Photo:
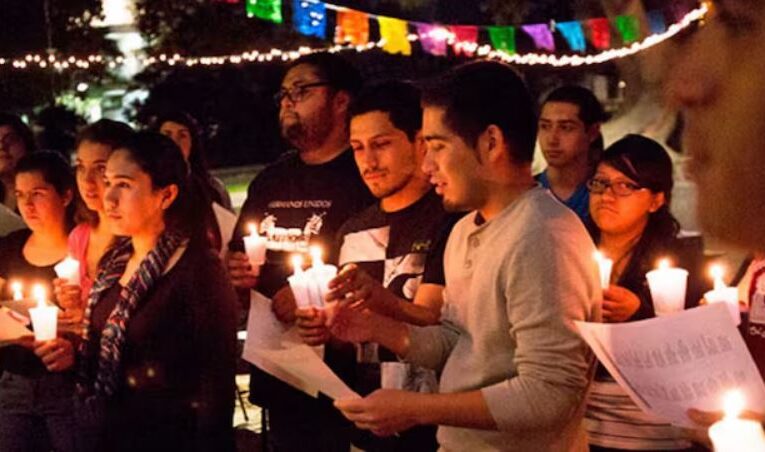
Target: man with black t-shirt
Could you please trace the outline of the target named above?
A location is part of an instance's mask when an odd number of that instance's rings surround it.
[[[349,217],[372,203],[373,199],[359,175],[348,147],[348,108],[361,83],[359,73],[340,56],[327,53],[314,53],[300,58],[289,66],[276,98],[279,103],[281,133],[296,149],[262,171],[249,186],[247,199],[241,211],[226,260],[231,280],[236,287],[248,290],[254,288],[273,300],[273,309],[278,318],[286,324],[294,321],[295,301],[285,279],[292,272],[288,257],[294,252],[305,252],[308,245],[319,245],[331,259],[334,254],[332,247],[339,228]],[[253,367],[250,385],[250,400],[268,409],[272,442],[277,450],[298,450],[347,451],[349,442],[337,412],[324,400],[312,398]],[[269,236],[267,259],[258,276],[254,276],[248,258],[243,252],[242,238],[251,222]]]
[[[342,268],[330,298],[363,300],[367,307],[392,318],[419,325],[435,324],[439,320],[444,282],[442,255],[446,237],[454,221],[445,213],[440,199],[433,190],[421,168],[425,147],[420,133],[422,116],[418,89],[408,83],[392,81],[370,86],[361,93],[351,107],[350,138],[357,166],[365,182],[380,202],[350,218],[342,227],[338,239],[340,247],[338,263]],[[327,344],[327,351],[332,350],[338,355],[332,362],[335,371],[360,393],[365,394],[380,387],[380,361],[396,361],[395,355],[372,344],[360,344],[357,354],[351,344],[337,344],[333,341]],[[405,432],[398,438],[379,439],[368,433],[355,435],[354,444],[366,450],[436,450],[435,428],[427,427]],[[298,325],[302,338],[310,345],[325,344],[330,338],[324,312],[313,309],[297,309]]]

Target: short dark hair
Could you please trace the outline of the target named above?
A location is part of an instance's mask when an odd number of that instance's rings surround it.
[[[549,93],[542,104],[543,105],[549,102],[562,102],[572,104],[579,107],[579,118],[588,127],[596,123],[602,122],[608,119],[602,105],[592,91],[581,86],[575,85],[565,85],[557,88]]]
[[[646,188],[655,193],[664,193],[668,205],[670,201],[673,187],[673,165],[669,155],[662,145],[650,138],[635,134],[628,134],[608,147],[604,153],[600,163],[606,164],[617,170],[636,182],[642,187]]]
[[[422,110],[420,102],[420,90],[409,82],[394,80],[390,80],[365,86],[352,104],[350,110],[350,116],[352,117],[375,111],[387,113],[391,122],[396,128],[405,132],[410,141],[414,141],[415,137],[422,127]]]
[[[70,228],[74,225],[74,218],[77,202],[77,196],[75,186],[75,178],[71,166],[60,153],[53,151],[36,151],[26,155],[19,159],[15,171],[16,175],[23,173],[39,173],[45,182],[52,185],[57,193],[62,197],[69,191],[72,195],[72,200],[67,207],[65,216],[67,227]]]
[[[445,109],[445,120],[448,127],[470,145],[474,146],[482,133],[491,125],[499,127],[508,141],[513,145],[509,147],[510,155],[514,162],[525,163],[532,162],[537,130],[537,119],[534,102],[522,78],[507,64],[494,61],[480,61],[460,65],[425,86],[422,97],[423,106],[441,107]]]
[[[119,147],[130,138],[134,131],[129,125],[125,123],[104,118],[97,121],[87,126],[78,133],[75,147],[79,147],[81,143],[87,141],[104,145],[109,147],[113,150]]]
[[[312,66],[318,73],[319,77],[334,89],[348,92],[352,97],[356,95],[362,84],[362,79],[358,70],[347,60],[338,54],[326,52],[316,52],[302,56],[290,63],[287,67],[287,72],[293,68],[304,64]]]
[[[19,116],[9,113],[4,113],[0,112],[0,126],[7,126],[12,128],[15,133],[19,136],[24,144],[25,149],[28,154],[37,150],[37,145],[32,131],[28,125],[23,122]]]

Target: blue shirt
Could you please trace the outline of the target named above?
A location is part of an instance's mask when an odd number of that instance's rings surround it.
[[[567,200],[561,199],[556,196],[558,199],[577,214],[585,225],[590,225],[589,200],[589,191],[588,191],[585,183],[581,183]],[[551,193],[555,194],[551,189],[546,170],[535,176],[535,179],[545,188],[551,191]]]

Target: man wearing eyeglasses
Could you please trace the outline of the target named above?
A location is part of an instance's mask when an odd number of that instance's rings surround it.
[[[315,53],[298,58],[289,66],[275,99],[278,103],[281,134],[295,149],[262,171],[249,186],[247,199],[242,208],[226,260],[232,283],[248,293],[253,288],[272,299],[273,312],[285,324],[294,323],[295,301],[286,279],[293,272],[289,263],[291,254],[308,252],[308,246],[321,246],[325,260],[333,261],[335,236],[341,225],[351,216],[374,202],[357,169],[352,153],[349,149],[348,108],[361,83],[361,77],[354,67],[337,54]],[[315,450],[348,452],[349,442],[338,413],[325,401],[312,398],[254,367],[251,374],[250,400],[268,409],[271,438],[274,447],[280,451]],[[268,236],[267,261],[257,274],[243,251],[242,236],[248,234],[248,224],[260,225],[261,234]]]
[[[586,225],[590,226],[589,205],[589,196],[585,183],[592,173],[594,167],[603,149],[603,144],[600,127],[605,115],[602,106],[591,91],[583,87],[570,85],[559,87],[550,93],[543,103],[538,124],[538,141],[548,166],[546,170],[536,176],[537,181],[577,214]]]

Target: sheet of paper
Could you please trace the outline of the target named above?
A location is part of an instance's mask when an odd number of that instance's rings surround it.
[[[323,361],[321,351],[302,343],[294,329],[287,329],[276,318],[271,309],[271,301],[256,291],[251,291],[250,309],[248,319],[247,338],[244,345],[243,358],[273,376],[314,397],[320,392],[334,399],[358,397]]]
[[[580,333],[615,379],[641,409],[676,425],[690,427],[691,423],[686,414],[688,408],[721,411],[723,394],[730,389],[739,389],[745,394],[748,408],[760,411],[765,404],[765,387],[754,362],[726,307],[721,303],[692,309],[674,315],[627,323],[607,324],[576,322]]]
[[[228,243],[230,242],[237,220],[237,216],[217,203],[213,203],[212,208],[214,213],[220,230],[222,247],[221,252],[221,257],[224,255],[226,250],[228,250]]]
[[[33,334],[8,308],[0,307],[0,344],[18,339],[23,336],[31,335]]]

